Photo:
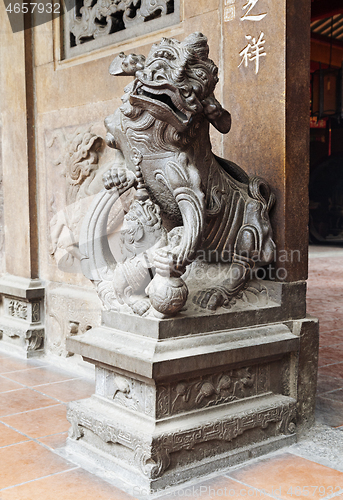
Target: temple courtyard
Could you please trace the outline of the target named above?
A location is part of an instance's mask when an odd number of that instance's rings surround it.
[[[281,499],[304,498],[328,500],[332,498],[343,499],[343,262],[343,247],[311,246],[307,300],[308,314],[318,317],[320,321],[320,344],[316,420],[316,426],[295,445],[251,461],[200,481],[196,481],[169,491],[160,498],[199,498],[203,499],[255,497]],[[144,491],[132,488],[132,496],[67,460],[62,452],[70,423],[66,419],[67,402],[88,397],[94,392],[94,383],[84,374],[69,371],[51,364],[51,359],[25,360],[3,351],[0,356],[0,500],[94,500],[121,500],[146,496]]]

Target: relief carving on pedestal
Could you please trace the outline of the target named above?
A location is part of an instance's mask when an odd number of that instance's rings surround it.
[[[44,347],[45,334],[43,325],[41,323],[41,315],[40,311],[43,304],[39,301],[31,302],[30,300],[26,301],[8,296],[3,296],[4,308],[5,313],[2,318],[2,329],[5,336],[24,348],[26,352],[35,351],[42,351]]]
[[[8,305],[8,314],[13,317],[15,318],[19,318],[25,320],[27,319],[28,309],[28,304],[25,302],[18,300],[9,300]]]
[[[40,315],[40,303],[38,302],[34,302],[36,303],[32,303],[32,322],[34,323],[39,322],[41,318]]]
[[[177,314],[192,303],[200,310],[216,310],[222,307],[229,307],[247,288],[255,276],[255,270],[272,261],[275,249],[269,215],[275,199],[267,182],[256,176],[250,177],[237,165],[212,154],[209,132],[210,124],[222,133],[228,133],[231,126],[231,116],[214,97],[214,90],[218,80],[218,68],[208,57],[209,50],[206,37],[200,33],[193,33],[182,42],[164,38],[152,47],[147,59],[142,56],[120,54],[110,65],[111,75],[133,75],[135,80],[125,88],[122,106],[105,120],[107,131],[106,143],[122,155],[122,164],[112,166],[104,176],[105,188],[95,197],[84,221],[80,239],[83,273],[96,284],[105,308],[141,315],[151,314],[161,318],[166,318]],[[135,197],[125,214],[121,235],[121,260],[115,259],[106,240],[107,217],[114,203],[133,187],[137,190]],[[225,269],[225,277],[210,285],[206,276],[191,292],[187,283],[197,265],[204,263]]]
[[[33,351],[38,350],[43,347],[44,341],[44,329],[30,329],[26,331],[25,335],[25,339],[28,351]]]
[[[254,366],[228,370],[217,374],[198,377],[191,379],[156,386],[150,385],[128,376],[124,376],[113,371],[98,367],[96,377],[97,383],[96,393],[111,400],[116,404],[153,417],[156,410],[156,417],[160,419],[182,413],[225,404],[270,392],[269,365],[263,364]]]
[[[269,365],[262,364],[254,366],[228,370],[214,375],[210,375],[157,386],[157,416],[160,418],[202,408],[212,407],[269,392],[270,383]]]
[[[149,416],[154,416],[155,410],[155,387],[147,384],[136,379],[126,376],[98,367],[97,366],[96,385],[96,393],[107,398],[114,401],[115,404],[128,408],[134,411],[144,413]]]
[[[189,451],[194,450],[195,445],[217,440],[230,442],[247,431],[259,427],[266,429],[270,423],[277,423],[279,431],[284,434],[292,434],[295,430],[295,425],[293,421],[296,414],[295,403],[282,406],[274,405],[261,411],[249,411],[243,416],[230,418],[226,420],[218,420],[191,430],[182,432],[177,432],[160,436],[155,442],[151,455],[157,466],[154,470],[155,477],[160,477],[170,465],[170,454],[184,449]]]

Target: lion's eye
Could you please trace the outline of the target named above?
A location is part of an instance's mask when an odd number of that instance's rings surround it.
[[[164,56],[166,59],[173,60],[175,59],[175,55],[172,53],[168,51],[164,51]]]
[[[195,72],[196,76],[198,76],[201,80],[206,81],[207,81],[207,77],[206,73],[202,70],[196,70]]]
[[[155,52],[154,57],[160,58],[164,58],[170,60],[174,60],[175,58],[174,54],[166,50],[162,50],[162,49]]]

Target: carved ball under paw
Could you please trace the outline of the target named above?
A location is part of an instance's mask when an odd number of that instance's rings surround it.
[[[188,288],[181,278],[161,276],[157,273],[154,278],[146,289],[146,292],[149,296],[152,307],[163,316],[169,316],[174,315],[180,311],[186,303],[188,295]]]

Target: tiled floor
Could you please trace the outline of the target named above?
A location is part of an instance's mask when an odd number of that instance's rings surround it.
[[[69,425],[66,419],[66,405],[69,400],[85,398],[93,392],[93,382],[52,367],[43,361],[25,361],[0,352],[0,500],[133,500],[131,496],[69,462],[53,451],[64,445]],[[295,446],[231,470],[227,473],[166,495],[162,498],[200,498],[204,500],[223,498],[253,498],[286,500],[299,499],[343,499],[343,467],[339,466],[340,453],[335,438],[343,427],[343,249],[311,248],[310,275],[308,287],[308,312],[320,318],[320,349],[317,418],[318,422],[336,428],[332,448],[338,459],[322,457],[320,452],[316,455],[304,458]],[[320,446],[314,443],[315,451]]]
[[[308,306],[308,313],[319,318],[320,322],[320,345],[319,358],[317,412],[317,421],[335,427],[343,426],[343,292],[343,248],[318,247],[312,246],[310,252],[308,290],[307,298]]]

